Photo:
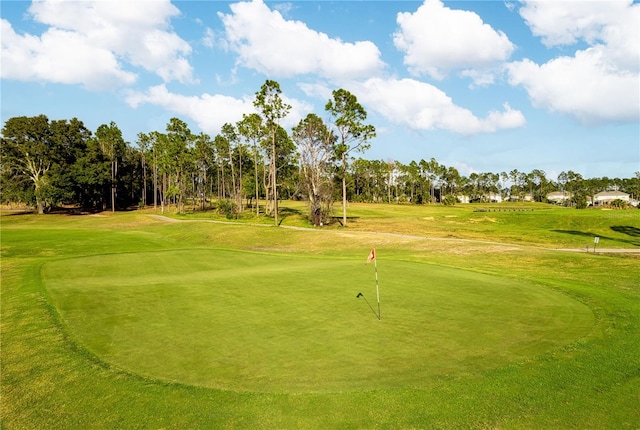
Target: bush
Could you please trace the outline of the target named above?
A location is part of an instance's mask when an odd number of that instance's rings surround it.
[[[611,207],[614,208],[623,209],[627,207],[627,203],[624,201],[620,199],[617,199],[612,202],[611,203]]]
[[[442,200],[442,204],[447,206],[451,206],[455,205],[458,202],[456,197],[453,195],[446,195]]]
[[[238,207],[235,201],[227,199],[222,199],[217,202],[216,209],[218,213],[225,215],[227,219],[237,218],[238,212]]]

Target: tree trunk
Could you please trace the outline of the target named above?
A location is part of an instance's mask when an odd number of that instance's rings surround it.
[[[263,169],[263,184],[265,191],[265,215],[271,215],[272,210],[271,203],[271,186],[270,182],[271,174],[271,164],[269,164],[269,168],[265,165]]]
[[[346,188],[346,154],[342,153],[342,191],[343,203],[342,201],[343,207],[343,226],[347,226],[347,212],[346,205],[347,207]]]
[[[277,172],[276,167],[276,163],[275,140],[275,130],[272,135],[272,172],[273,188],[274,210],[274,216],[275,226],[278,226],[278,205],[277,184],[277,180],[276,176]]]
[[[145,158],[143,154],[141,159],[143,171],[143,177],[142,198],[142,206],[146,208],[146,186],[147,182],[146,173],[146,167]]]
[[[154,190],[154,210],[157,210],[157,206],[158,186],[158,170],[155,158],[155,151],[154,153],[154,167],[153,165],[154,173],[154,182],[153,186]]]
[[[117,165],[117,160],[113,160],[111,164],[111,194],[112,212],[115,212],[115,207],[116,187]]]
[[[258,174],[257,153],[257,148],[255,142],[254,143],[254,156],[255,178],[255,182],[256,204],[256,216],[259,216],[259,193]]]

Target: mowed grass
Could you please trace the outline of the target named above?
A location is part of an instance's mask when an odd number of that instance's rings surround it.
[[[623,210],[593,209],[578,210],[549,204],[535,203],[463,204],[453,206],[397,204],[380,204],[350,203],[348,210],[348,226],[350,230],[384,232],[440,238],[450,238],[505,242],[555,248],[566,248],[593,249],[595,236],[599,237],[598,248],[640,248],[640,210],[634,209]],[[288,202],[282,217],[282,225],[306,226],[308,222],[304,218],[306,211],[305,202]],[[180,216],[187,219],[221,217],[211,213],[198,213]],[[336,204],[334,208],[334,216],[341,218],[342,213],[340,205]],[[332,227],[339,228],[340,224],[334,220]]]
[[[493,204],[457,205],[452,207],[432,206],[423,207],[412,205],[386,205],[386,209],[376,213],[370,205],[352,204],[350,214],[355,217],[350,226],[354,229],[384,231],[448,238],[460,238],[480,240],[490,240],[494,238],[511,243],[526,244],[554,248],[572,248],[593,249],[595,236],[599,237],[599,248],[640,248],[640,210],[607,210],[591,209],[579,210],[538,203],[503,203]]]
[[[76,339],[100,359],[131,372],[160,380],[237,391],[282,392],[338,392],[411,387],[428,387],[438,378],[473,374],[526,359],[579,340],[591,332],[595,317],[587,306],[567,296],[531,283],[438,266],[381,259],[379,267],[384,317],[378,320],[373,265],[366,266],[363,260],[312,258],[214,250],[182,250],[174,251],[102,255],[51,262],[43,267],[43,279],[54,304]],[[365,299],[356,300],[357,293],[364,292]]]
[[[631,254],[604,255],[553,251],[557,238],[567,238],[564,247],[588,236],[551,230],[610,233],[610,244],[633,249],[640,224],[632,211],[580,213],[555,209],[530,213],[519,232],[516,222],[471,221],[485,214],[459,208],[409,208],[384,205],[351,205],[358,218],[349,228],[302,230],[195,222],[167,223],[139,212],[82,216],[2,216],[1,355],[1,428],[368,428],[636,429],[640,412],[640,258]],[[363,264],[372,245],[378,250],[382,309],[382,322],[355,293],[362,291],[375,309],[373,266]],[[283,226],[301,224],[293,214],[283,220]],[[431,237],[475,239],[480,242],[435,240]],[[225,326],[231,337],[214,328]],[[446,227],[436,221],[457,221]],[[208,283],[215,278],[218,291]],[[358,376],[360,368],[371,376]]]

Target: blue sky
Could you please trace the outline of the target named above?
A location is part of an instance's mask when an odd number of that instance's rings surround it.
[[[408,162],[434,158],[444,165],[457,167],[460,173],[544,170],[552,180],[562,171],[572,170],[586,177],[633,177],[640,165],[640,3],[628,1],[312,1],[274,2],[176,1],[2,1],[1,123],[14,116],[46,114],[50,119],[80,118],[91,131],[113,120],[133,145],[139,132],[163,131],[171,116],[187,121],[192,131],[216,135],[223,123],[240,121],[242,114],[252,112],[254,95],[267,78],[278,81],[292,110],[282,125],[291,128],[310,111],[325,117],[324,107],[333,89],[344,88],[355,94],[368,113],[368,121],[377,128],[377,136],[363,158]]]

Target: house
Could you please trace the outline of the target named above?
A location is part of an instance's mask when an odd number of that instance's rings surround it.
[[[494,203],[499,203],[503,202],[501,194],[493,192],[488,192],[483,195],[483,199],[489,202]]]
[[[470,198],[468,195],[460,194],[456,196],[458,202],[467,204],[470,203]]]
[[[534,198],[532,194],[526,193],[528,194],[520,195],[516,195],[514,194],[509,196],[509,201],[532,202],[534,201]]]
[[[605,191],[598,193],[594,196],[594,205],[599,206],[611,204],[614,200],[620,200],[629,203],[630,201],[630,195],[626,193],[619,191]]]
[[[488,203],[502,203],[502,197],[499,193],[491,192],[487,192],[482,195],[483,196],[477,197],[472,198],[470,195],[460,194],[456,196],[458,202],[463,203],[479,202]]]
[[[551,192],[546,195],[546,198],[550,203],[561,204],[571,199],[572,195],[570,192],[557,191],[555,192]]]

